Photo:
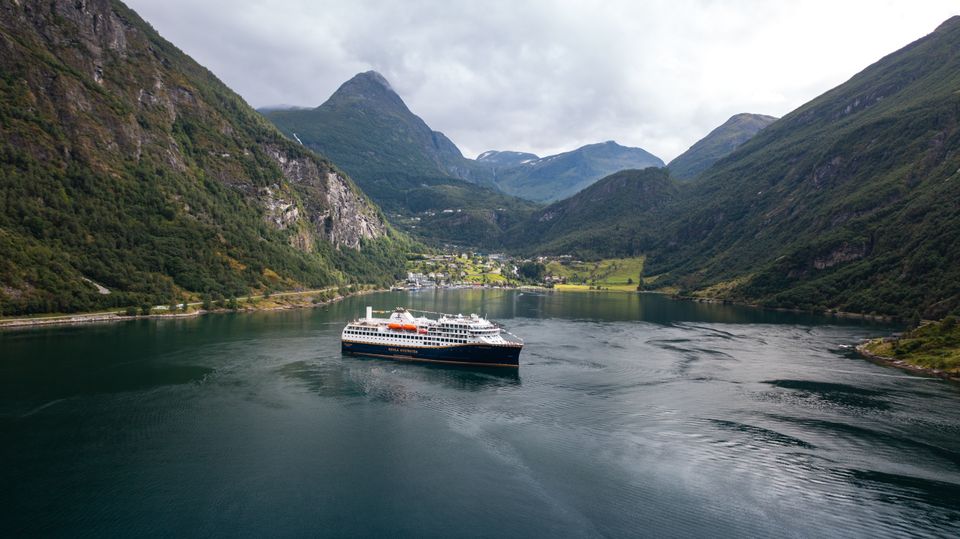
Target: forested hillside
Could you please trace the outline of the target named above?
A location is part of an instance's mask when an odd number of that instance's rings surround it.
[[[493,173],[489,166],[464,158],[457,147],[443,134],[433,130],[409,109],[387,80],[378,73],[371,71],[358,74],[345,83],[320,106],[310,109],[264,110],[263,114],[291,139],[327,156],[351,175],[368,195],[387,212],[394,223],[420,238],[436,244],[450,243],[466,245],[477,245],[496,239],[508,225],[524,217],[536,208],[535,204],[498,192],[493,183]]]
[[[679,180],[693,180],[719,160],[728,156],[738,147],[751,138],[759,131],[778,119],[774,117],[760,114],[741,113],[733,116],[721,125],[714,129],[683,153],[674,159],[667,165],[673,177]]]
[[[635,214],[620,222],[621,228],[635,222],[642,227],[627,234],[607,234],[601,251],[590,247],[586,252],[600,256],[647,254],[647,272],[690,292],[704,290],[727,297],[772,306],[811,309],[831,309],[908,316],[916,309],[925,317],[938,318],[960,308],[960,36],[960,16],[944,22],[935,32],[876,62],[846,82],[772,124],[700,175],[700,179],[651,209],[648,197],[631,198]],[[575,232],[563,230],[537,238],[541,248],[588,249],[570,238],[609,229],[607,213],[598,211],[595,218],[580,221]]]
[[[665,209],[676,201],[680,188],[670,179],[667,169],[653,167],[642,170],[625,170],[602,179],[572,197],[554,203],[538,211],[525,221],[517,224],[504,235],[503,242],[509,248],[529,255],[574,253],[581,257],[593,259],[637,255],[650,249],[659,241],[666,214]]]
[[[403,269],[402,239],[386,225],[378,209],[341,173],[328,162],[287,139],[214,76],[161,37],[136,14],[117,1],[93,0],[84,2],[0,2],[0,307],[4,314],[84,310],[149,302],[164,302],[201,293],[232,295],[252,290],[333,284],[348,281],[388,282]],[[111,291],[100,294],[93,282]]]

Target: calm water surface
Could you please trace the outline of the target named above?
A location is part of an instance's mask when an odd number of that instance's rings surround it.
[[[851,356],[844,346],[891,329],[843,320],[673,301],[650,295],[467,291],[376,294],[317,309],[20,331],[0,333],[0,535],[257,536],[542,536],[546,537],[833,536],[859,537],[956,536],[960,531],[960,386],[877,366]],[[339,332],[367,303],[383,309],[403,305],[439,311],[488,314],[527,340],[518,375],[340,356]]]

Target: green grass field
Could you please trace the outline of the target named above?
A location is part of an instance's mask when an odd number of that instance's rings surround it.
[[[589,286],[598,286],[604,289],[627,291],[635,291],[642,275],[644,264],[644,257],[608,259],[591,262],[565,263],[554,261],[547,263],[546,274],[564,277],[568,280],[566,285],[556,285],[557,290],[573,290],[584,289],[589,290]]]

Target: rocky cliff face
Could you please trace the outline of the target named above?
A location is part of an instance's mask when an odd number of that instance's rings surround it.
[[[410,110],[384,77],[373,71],[358,74],[346,82],[320,106],[312,109],[264,109],[263,114],[291,139],[328,157],[351,176],[370,198],[394,219],[394,224],[425,241],[436,244],[491,245],[502,232],[505,222],[518,219],[533,210],[534,205],[494,190],[492,167],[464,157],[454,143],[442,133],[432,129]],[[444,210],[458,210],[455,217]]]
[[[10,0],[0,4],[0,199],[7,203],[0,226],[0,251],[48,253],[0,267],[0,302],[17,296],[15,310],[76,309],[58,303],[71,284],[87,276],[116,290],[169,295],[227,287],[237,291],[269,285],[263,275],[279,275],[283,283],[329,283],[348,276],[344,260],[362,260],[354,255],[341,259],[338,250],[362,250],[367,242],[388,241],[391,234],[378,209],[330,162],[288,140],[213,75],[169,43],[119,1],[99,0],[44,2]],[[36,264],[48,264],[58,249],[62,265],[45,284],[36,273]],[[164,260],[150,260],[165,249]],[[135,236],[126,241],[115,241],[124,234]],[[74,295],[86,296],[85,284]],[[388,276],[394,269],[379,267]],[[40,303],[24,305],[32,297]]]
[[[270,156],[281,172],[268,179],[295,198],[300,211],[287,216],[323,225],[317,229],[318,237],[357,249],[361,239],[380,238],[385,232],[384,223],[351,183],[326,162],[299,151],[297,157],[287,157],[289,143],[271,133],[243,104],[240,98],[225,88],[201,89],[198,85],[218,82],[199,65],[187,66],[202,77],[197,82],[175,67],[180,62],[193,63],[132,18],[136,15],[109,0],[79,0],[75,2],[25,3],[5,7],[4,16],[20,30],[32,28],[34,36],[79,76],[57,73],[51,82],[39,68],[35,80],[25,80],[33,99],[61,116],[62,126],[68,130],[63,158],[83,157],[108,169],[116,154],[104,159],[99,155],[103,150],[119,153],[121,158],[141,160],[145,151],[161,157],[172,169],[185,173],[193,166],[246,194],[266,211],[272,201],[260,198],[256,188],[262,172],[249,170],[248,162]],[[179,144],[175,135],[179,126],[194,122],[201,123],[216,136],[190,139],[190,147]],[[245,116],[240,126],[228,114],[232,112]],[[351,211],[342,211],[330,204],[348,205]],[[224,98],[232,110],[220,111]],[[276,221],[265,214],[266,222]],[[164,57],[171,53],[179,58]]]
[[[381,217],[343,174],[332,169],[328,164],[320,162],[310,156],[286,156],[280,148],[272,146],[268,152],[279,166],[285,183],[305,195],[298,209],[309,223],[309,228],[320,237],[336,245],[360,249],[363,240],[378,238],[386,234],[386,227]]]

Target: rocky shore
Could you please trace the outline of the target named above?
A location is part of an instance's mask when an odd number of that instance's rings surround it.
[[[960,374],[954,372],[950,372],[935,368],[927,367],[911,363],[909,361],[875,353],[870,350],[871,346],[884,343],[895,342],[898,337],[883,337],[885,338],[873,339],[864,342],[856,346],[855,349],[860,356],[872,362],[882,365],[896,368],[916,374],[937,377],[957,382],[960,382]]]

